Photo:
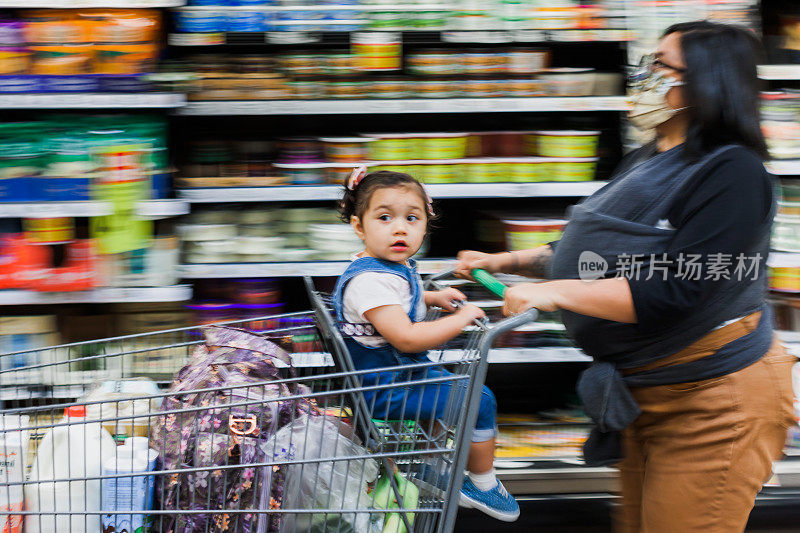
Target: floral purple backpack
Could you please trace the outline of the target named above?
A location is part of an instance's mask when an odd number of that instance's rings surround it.
[[[278,430],[302,414],[316,414],[317,410],[313,402],[303,399],[280,400],[288,396],[308,394],[309,389],[301,384],[275,382],[283,377],[275,362],[275,358],[290,366],[289,354],[267,338],[247,331],[228,327],[210,326],[203,329],[205,343],[196,348],[188,364],[177,373],[162,406],[163,415],[157,417],[151,435],[151,448],[158,451],[162,470],[201,469],[193,471],[159,476],[156,488],[157,509],[195,511],[188,513],[155,516],[155,526],[164,533],[191,533],[204,531],[259,532],[277,532],[280,526],[280,514],[260,514],[236,511],[281,508],[286,470],[275,466],[247,466],[268,461],[260,446]],[[235,511],[227,513],[202,512],[209,510]]]

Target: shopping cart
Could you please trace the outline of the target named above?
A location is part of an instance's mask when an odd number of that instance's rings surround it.
[[[24,532],[243,531],[440,532],[453,530],[462,479],[491,347],[496,337],[536,318],[535,310],[493,324],[479,322],[459,340],[429,354],[431,361],[382,369],[356,371],[331,311],[328,298],[315,290],[311,279],[306,279],[312,311],[55,346],[33,351],[0,354],[0,487],[0,531],[24,525]],[[365,400],[367,391],[407,395],[410,385],[433,387],[446,383],[454,385],[443,413],[434,420],[422,420],[413,404],[394,420],[374,412]],[[367,383],[364,376],[374,371],[395,373],[391,382]],[[428,378],[426,370],[445,363],[452,374]],[[498,292],[503,291],[489,278],[488,285]],[[429,282],[436,286],[445,276],[438,276]]]

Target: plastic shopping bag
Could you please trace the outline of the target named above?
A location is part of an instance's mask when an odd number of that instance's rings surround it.
[[[281,532],[300,531],[316,532],[331,531],[360,533],[368,530],[370,526],[370,513],[340,513],[342,509],[367,509],[372,506],[372,499],[367,493],[367,484],[375,480],[379,470],[377,462],[373,459],[367,458],[334,461],[329,459],[368,455],[367,450],[354,441],[355,437],[344,437],[341,432],[351,433],[351,429],[336,418],[303,415],[282,428],[261,447],[265,455],[277,461],[309,461],[304,463],[290,464],[288,468],[282,508],[286,510],[297,509],[328,509],[331,513],[297,514],[287,513],[281,523]]]

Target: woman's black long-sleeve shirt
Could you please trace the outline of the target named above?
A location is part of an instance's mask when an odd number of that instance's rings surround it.
[[[738,266],[752,269],[754,260],[759,268],[766,268],[766,258],[756,261],[756,255],[764,229],[772,224],[771,215],[774,198],[773,191],[774,179],[765,169],[759,157],[752,150],[742,147],[724,153],[704,168],[680,191],[668,212],[667,219],[660,222],[676,228],[675,236],[667,250],[667,262],[649,279],[644,271],[638,276],[628,276],[639,328],[643,331],[663,328],[700,306],[715,292],[718,283],[714,278],[720,274],[709,270],[709,262],[716,263],[717,272],[727,270],[729,275],[741,275],[734,272],[739,260],[747,263]],[[621,163],[616,174],[620,175],[628,168],[653,154],[653,146],[648,146],[631,153]],[[691,268],[686,261],[698,255],[701,266],[700,276],[686,274]]]

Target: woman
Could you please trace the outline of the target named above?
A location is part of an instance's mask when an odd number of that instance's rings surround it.
[[[665,32],[655,54],[644,62],[633,79],[631,121],[642,130],[655,129],[656,141],[625,157],[610,183],[574,207],[561,240],[532,250],[497,254],[462,251],[458,271],[466,277],[472,268],[550,278],[555,281],[521,284],[508,289],[503,310],[509,315],[533,308],[548,311],[561,310],[568,334],[596,361],[579,379],[578,390],[596,426],[583,451],[588,464],[620,463],[623,501],[616,520],[619,532],[667,533],[696,531],[728,533],[743,530],[756,496],[781,454],[788,427],[793,423],[790,368],[794,361],[774,338],[766,295],[766,265],[774,206],[772,179],[761,164],[768,154],[759,126],[756,66],[759,45],[750,32],[731,26],[702,21],[674,25]]]

